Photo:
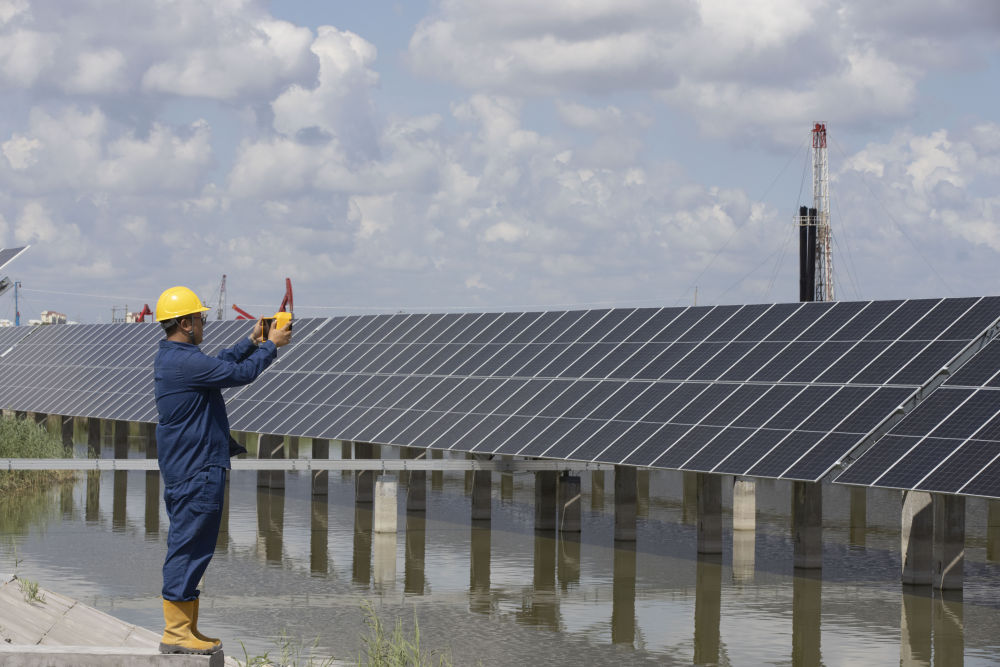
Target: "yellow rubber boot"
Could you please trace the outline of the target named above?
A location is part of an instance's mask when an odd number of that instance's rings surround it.
[[[197,626],[199,613],[199,599],[194,599],[194,609],[191,627],[191,632],[197,639],[219,645],[219,648],[223,647],[220,638],[214,638],[203,635],[199,630]]]
[[[191,630],[194,615],[195,601],[175,601],[163,600],[163,607],[165,623],[165,630],[159,646],[159,652],[167,654],[181,653],[186,654],[210,654],[219,650],[219,644],[201,640],[194,636]]]

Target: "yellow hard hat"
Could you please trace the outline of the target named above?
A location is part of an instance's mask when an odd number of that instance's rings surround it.
[[[208,311],[196,294],[188,288],[183,286],[175,286],[164,291],[160,296],[156,305],[156,321],[161,322],[188,315],[198,312]]]

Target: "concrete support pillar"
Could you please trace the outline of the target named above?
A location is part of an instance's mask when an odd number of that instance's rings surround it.
[[[864,547],[866,543],[867,521],[867,501],[868,487],[850,487],[849,544],[853,546]]]
[[[353,443],[350,441],[341,441],[341,460],[352,460]],[[343,470],[341,473],[342,478],[352,477],[355,474],[349,470]]]
[[[145,472],[145,532],[148,537],[158,536],[159,532],[160,486],[160,474],[158,470],[151,470]],[[157,459],[157,445],[155,435],[155,424],[143,422],[140,426],[140,434],[147,459]]]
[[[44,425],[47,423],[48,413],[30,412],[29,415],[35,422],[35,423]]]
[[[113,441],[114,453],[114,458],[119,459],[124,459],[128,457],[129,422],[126,421],[116,420],[113,427],[114,431]]]
[[[431,471],[431,489],[435,491],[439,491],[443,490],[443,471],[439,470]],[[443,459],[443,450],[434,449],[430,451],[430,458],[435,459]]]
[[[613,578],[611,632],[612,644],[634,646],[636,622],[635,609],[636,583],[636,545],[634,541],[616,543],[614,548],[613,563]]]
[[[930,665],[932,657],[932,625],[933,599],[928,589],[913,589],[905,590],[902,594],[900,629],[901,636],[900,643],[900,665]],[[909,592],[916,590],[920,592]]]
[[[491,580],[491,528],[484,524],[472,524],[470,535],[470,564],[469,603],[470,611],[483,614],[490,614],[492,609],[490,596]]]
[[[649,514],[650,484],[650,477],[651,471],[648,469],[637,469],[636,473],[637,495],[637,517],[648,518]]]
[[[375,590],[381,593],[389,591],[394,588],[396,576],[396,532],[375,532],[372,537],[373,553],[373,582]],[[378,484],[382,483],[381,479]]]
[[[514,478],[513,473],[505,472],[500,472],[500,498],[502,502],[507,503],[513,501],[514,491]]]
[[[355,498],[357,503],[374,503],[376,471],[372,470],[356,471],[355,486]],[[354,454],[356,459],[361,460],[369,460],[377,458],[374,446],[370,443],[354,442]]]
[[[582,529],[581,513],[581,480],[579,476],[564,474],[559,478],[558,495],[559,521],[559,531],[565,533],[580,533]]]
[[[732,518],[734,531],[755,531],[756,525],[756,481],[740,478],[735,478],[733,485]]]
[[[799,571],[793,578],[792,651],[792,665],[822,665],[821,642],[821,603],[822,581],[818,572],[809,572]]]
[[[591,472],[591,493],[590,497],[591,501],[591,511],[603,511],[605,503],[605,472],[601,470]]]
[[[987,519],[987,560],[994,561],[1000,561],[1000,501],[996,500],[988,500]]]
[[[535,530],[551,531],[556,529],[557,509],[557,473],[553,471],[537,471],[535,475]]]
[[[930,585],[933,579],[933,542],[934,522],[933,501],[930,493],[915,491],[903,491],[902,496],[901,539],[901,553],[902,567],[901,580],[904,585]]]
[[[720,645],[721,599],[721,556],[717,554],[700,554],[697,561],[694,636],[694,663],[700,665],[709,664],[714,665],[719,663]]]
[[[933,560],[934,587],[940,590],[959,590],[963,588],[964,568],[966,500],[964,496],[935,494],[933,498],[934,518]]]
[[[75,422],[73,417],[64,415],[60,420],[60,426],[61,440],[64,447],[72,448],[74,444],[74,428]]]
[[[231,471],[227,471],[225,482],[224,491],[222,513],[220,520],[220,525],[216,545],[216,550],[227,551],[229,542],[230,494],[230,485]]]
[[[126,509],[128,473],[125,471],[113,471],[112,524],[112,532],[124,532],[127,528],[127,516]]]
[[[300,439],[296,436],[286,436],[285,440],[287,455],[288,459],[298,459],[300,452]]]
[[[615,522],[614,537],[615,541],[634,542],[636,537],[637,497],[636,474],[636,467],[615,465]]]
[[[410,471],[407,489],[406,508],[406,512],[416,512],[421,513],[426,511],[427,475],[425,470]]]
[[[284,442],[283,436],[270,434],[258,434],[258,459],[285,459]],[[257,484],[259,488],[285,489],[285,478],[284,471],[277,471],[259,470],[257,474],[258,480]]]
[[[87,419],[87,441],[88,449],[92,451],[94,457],[100,457],[101,453],[101,420],[92,417]]]
[[[743,584],[750,583],[754,580],[755,568],[755,530],[734,530],[732,534],[733,543],[732,548],[732,575],[734,583]]]
[[[325,492],[321,494],[315,493],[315,479],[314,482],[314,491],[311,504],[310,541],[310,572],[314,574],[326,575],[329,569],[328,548],[329,524],[328,516],[329,512],[328,496]],[[312,444],[315,448],[315,439]]]
[[[92,523],[97,522],[100,518],[100,510],[99,506],[100,500],[100,481],[101,473],[98,471],[87,471],[85,511],[85,518],[88,523]]]
[[[817,569],[822,568],[823,554],[822,531],[822,487],[820,483],[802,482],[793,482],[792,505],[792,529],[794,545],[794,568]]]
[[[688,525],[695,525],[697,522],[697,473],[691,472],[682,472],[683,493],[682,498],[682,523]]]
[[[473,475],[471,509],[471,517],[472,521],[491,521],[491,504],[492,474],[490,471],[476,470]]]
[[[329,478],[329,471],[325,470],[313,470],[312,475],[311,491],[313,495],[324,496],[328,496]],[[330,447],[329,440],[314,438],[312,441],[312,458],[315,460],[328,460]]]
[[[697,472],[697,497],[698,511],[697,534],[697,553],[702,554],[722,554],[722,476]]]
[[[426,533],[426,518],[420,513],[408,513],[405,522],[404,593],[411,595],[423,595],[425,587],[425,555]]]
[[[397,505],[398,481],[395,476],[383,475],[375,482],[373,528],[375,533],[395,533],[397,529]]]
[[[469,495],[473,492],[474,471],[470,470],[464,471],[464,494]],[[476,456],[471,453],[465,453],[463,457],[467,460],[474,460]]]

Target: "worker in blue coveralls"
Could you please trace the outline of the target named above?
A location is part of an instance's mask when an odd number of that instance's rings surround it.
[[[206,356],[198,347],[203,338],[206,308],[194,292],[178,285],[163,292],[156,304],[156,319],[166,331],[166,340],[161,340],[154,364],[155,396],[159,417],[156,433],[159,466],[164,482],[164,499],[169,519],[167,551],[163,567],[163,610],[166,627],[158,650],[162,653],[212,654],[222,648],[220,639],[203,636],[197,629],[199,595],[198,584],[213,555],[220,527],[226,477],[231,455],[247,451],[232,439],[221,388],[245,385],[257,378],[277,356],[277,349],[291,342],[290,324],[281,329],[272,327],[267,340],[262,340],[262,321],[257,322],[251,335],[213,357]]]

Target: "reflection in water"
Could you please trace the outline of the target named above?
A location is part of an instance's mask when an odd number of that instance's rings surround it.
[[[144,525],[146,538],[154,540],[159,538],[159,520],[160,498],[159,490],[160,482],[160,473],[155,470],[145,472],[145,510]]]
[[[636,572],[636,547],[635,542],[619,542],[615,543],[613,562],[613,582],[611,628],[612,643],[632,646],[634,642],[636,629],[635,606]]]
[[[372,535],[373,557],[373,576],[375,590],[379,592],[391,591],[394,587],[396,575],[396,532],[377,532]]]
[[[371,506],[357,503],[355,505],[352,574],[352,580],[357,586],[368,588],[371,578],[372,539],[373,531],[373,512]]]
[[[697,525],[697,473],[685,472],[682,475],[683,482],[682,511],[682,523],[689,525]]]
[[[491,524],[487,522],[473,522],[471,526],[470,539],[470,559],[469,609],[476,613],[489,613],[491,608],[490,597],[491,575]]]
[[[74,504],[73,494],[74,484],[72,483],[66,483],[61,486],[60,493],[60,507],[62,515],[66,519],[71,519],[73,514]]]
[[[605,472],[602,470],[591,472],[591,511],[600,511],[604,509],[605,501]]]
[[[284,507],[285,498],[283,489],[273,489],[257,487],[258,552],[263,551],[267,563],[280,565],[282,561],[283,539]],[[261,550],[261,541],[264,545]]]
[[[987,510],[987,526],[986,533],[987,545],[986,549],[987,555],[987,559],[991,561],[1000,561],[1000,501],[996,500],[989,500]]]
[[[406,513],[405,540],[404,579],[404,592],[413,595],[423,595],[425,587],[425,562],[426,520],[424,515],[415,513]]]
[[[87,522],[95,522],[99,521],[100,515],[100,483],[101,473],[97,471],[87,471],[86,494],[85,517]]]
[[[500,498],[502,502],[509,502],[513,500],[514,480],[513,473],[501,473],[500,478]]]
[[[732,535],[733,546],[732,551],[732,578],[735,583],[746,584],[753,582],[754,578],[755,564],[756,530],[733,530]]]
[[[560,587],[563,591],[567,591],[570,586],[579,584],[581,571],[581,533],[577,532],[573,533],[559,531],[558,540],[558,576]]]
[[[126,528],[126,506],[127,484],[127,471],[115,471],[113,474],[113,497],[112,530],[115,532],[123,532]]]
[[[961,667],[964,662],[964,621],[963,596],[961,590],[934,591],[937,596],[934,600],[932,625],[933,629],[933,657],[935,666]]]
[[[719,661],[721,606],[721,583],[722,577],[721,554],[699,554],[697,559],[694,635],[694,664],[715,664]]]
[[[310,548],[310,570],[312,574],[325,575],[329,572],[328,553],[328,535],[329,531],[328,506],[328,495],[313,495],[311,502]]]
[[[902,595],[900,629],[900,665],[929,665],[931,660],[932,622],[932,609],[933,603],[930,587],[920,587],[904,586]]]
[[[821,591],[822,587],[821,572],[813,570],[796,569],[793,579],[792,634],[792,665],[812,666],[821,664]]]
[[[554,630],[559,629],[559,605],[555,587],[555,540],[550,531],[535,531],[534,544],[533,577],[533,590],[528,591],[521,608],[517,613],[518,620],[528,625],[539,626]]]

